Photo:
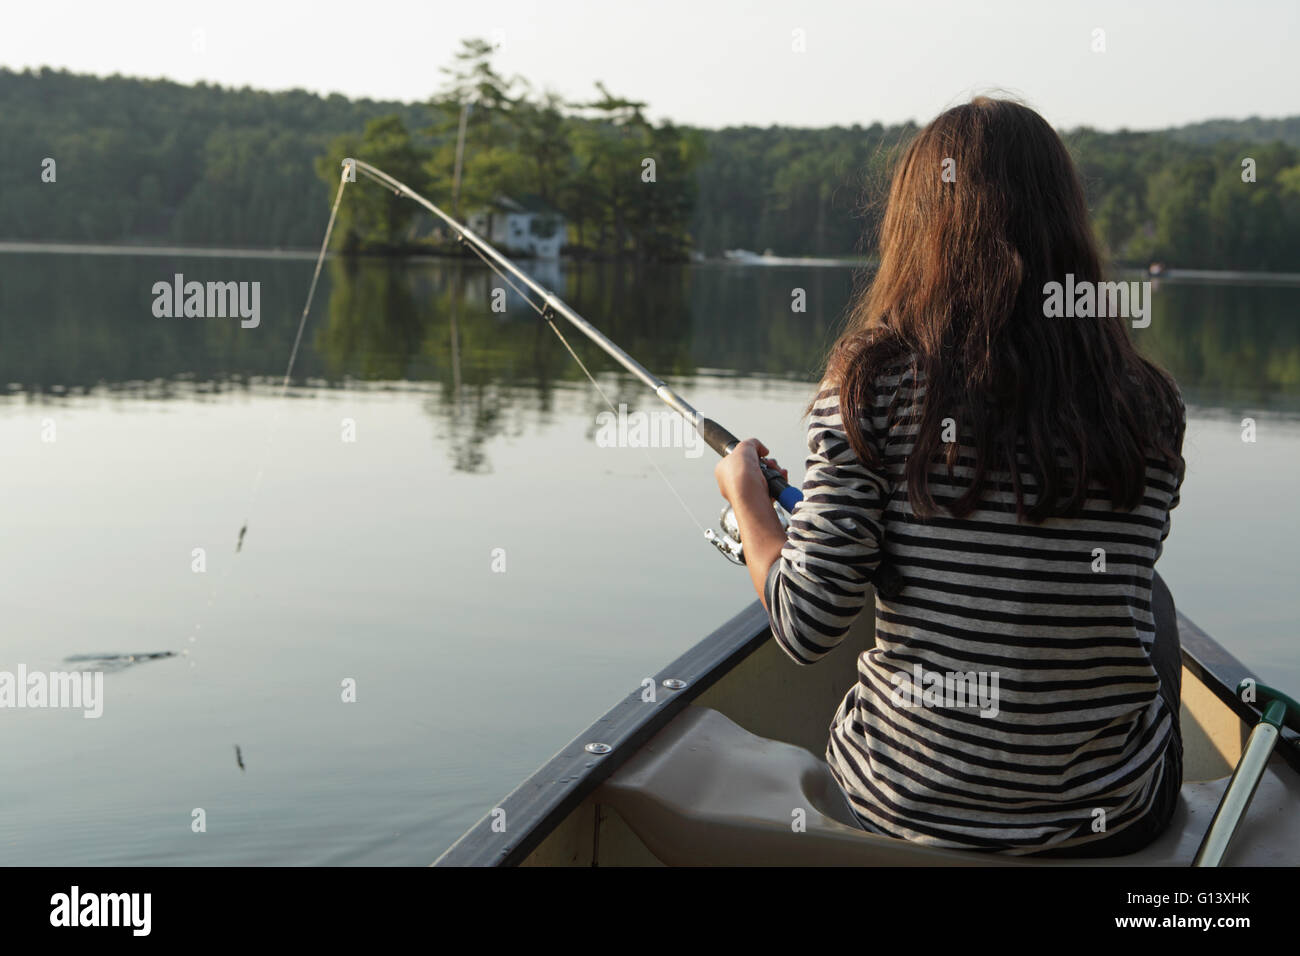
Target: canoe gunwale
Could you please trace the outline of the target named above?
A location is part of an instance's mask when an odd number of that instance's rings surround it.
[[[606,779],[689,704],[730,671],[734,665],[760,647],[769,636],[769,616],[757,600],[656,674],[656,702],[644,702],[640,685],[525,780],[499,804],[507,822],[507,833],[492,832],[492,813],[485,814],[435,862],[434,866],[511,866],[519,863],[574,809]],[[610,753],[598,757],[583,749],[588,742],[600,742],[612,747]],[[687,682],[682,690],[665,689],[662,682],[672,677]]]
[[[1253,728],[1261,719],[1262,713],[1258,708],[1241,700],[1237,695],[1236,689],[1242,679],[1249,678],[1259,680],[1259,676],[1250,669],[1187,617],[1180,612],[1177,614],[1183,663],[1221,702],[1231,710],[1249,727]],[[1283,727],[1275,751],[1293,770],[1300,773],[1300,734]]]
[[[692,702],[731,671],[734,666],[762,646],[770,636],[768,615],[756,600],[655,675],[656,702],[642,701],[642,687],[638,686],[519,785],[497,807],[505,813],[506,832],[493,832],[493,812],[484,815],[435,861],[434,866],[511,866],[520,864],[561,822],[646,743]],[[1183,614],[1177,613],[1184,666],[1250,727],[1260,720],[1260,711],[1235,696],[1240,679],[1256,675]],[[1285,728],[1276,751],[1295,771],[1300,772],[1300,736]],[[612,749],[601,757],[585,751],[586,743],[602,742]],[[662,682],[670,677],[687,682],[682,690],[665,689]]]

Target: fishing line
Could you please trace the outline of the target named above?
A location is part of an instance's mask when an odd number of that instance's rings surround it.
[[[340,181],[320,250],[316,262],[306,301],[302,313],[283,382],[281,396],[287,389],[295,362],[305,325],[313,300],[337,214],[345,187],[348,181],[346,168],[341,176]]]
[[[521,288],[474,244],[466,242],[459,234],[457,240],[472,251],[476,256],[529,306],[541,316],[556,335],[616,418],[619,412],[599,383],[555,324],[549,306],[539,306],[530,293]],[[705,529],[692,512],[682,496],[645,447],[641,447],[648,461],[659,475],[697,529],[703,534]],[[396,189],[364,168],[358,167],[361,173],[401,198],[407,194],[403,191]]]
[[[287,393],[306,323],[318,284],[345,186],[348,180],[346,168],[341,177],[324,236],[316,261],[305,304],[301,314],[294,341],[283,378],[276,398],[282,400]],[[277,400],[269,426],[261,462],[255,475],[246,506],[246,517],[238,533],[235,554],[241,553],[251,514],[255,508],[261,484],[274,447],[274,438],[282,411],[282,402]],[[228,579],[236,563],[231,561],[225,568],[220,578],[212,577],[207,603],[208,612],[214,607],[219,591],[219,585]],[[197,636],[202,627],[202,614],[189,637],[189,644],[197,643]]]
[[[314,297],[345,187],[348,181],[346,168],[342,173],[322,243],[316,261],[305,304],[301,314],[290,355],[277,399],[283,399],[287,393],[306,323]],[[255,505],[258,492],[273,445],[274,436],[281,412],[281,404],[277,402],[269,429],[262,462],[256,474],[249,502],[250,509]],[[236,551],[239,552],[248,522],[247,516],[241,529]]]
[[[475,247],[461,239],[461,243],[468,246],[479,258],[545,320],[616,418],[619,412],[598,382],[556,325],[549,308],[539,307],[529,296],[525,294],[499,269]],[[704,534],[705,528],[697,519],[679,492],[645,447],[640,448],[647,460],[659,475],[698,530]]]
[[[543,312],[543,317],[595,388],[617,419],[618,411],[599,384],[560,331],[549,314]],[[681,495],[667,476],[662,470],[646,448],[642,447],[643,453],[675,497],[685,512],[701,533],[705,533],[705,529],[696,518]]]
[[[481,261],[545,320],[612,413],[618,417],[618,409],[555,323],[555,315],[562,316],[650,389],[699,434],[718,455],[726,457],[740,442],[731,432],[699,411],[549,291],[536,282],[487,243],[415,191],[383,171],[358,160],[345,160],[340,180],[299,322],[268,430],[266,448],[250,491],[246,515],[253,511],[274,443],[274,436],[295,365],[345,188],[357,171],[399,196],[413,199],[451,227],[460,242],[469,246]],[[643,445],[642,452],[693,523],[718,550],[735,563],[744,563],[737,531],[727,531],[730,508],[723,512],[724,535],[719,536],[703,528],[679,491]],[[789,513],[802,498],[802,494],[772,467],[760,461],[770,496]],[[239,530],[235,551],[239,555],[250,523],[247,516]],[[217,578],[212,578],[207,605],[209,612],[216,602]],[[202,626],[201,614],[188,641],[195,643]],[[528,290],[522,288],[498,266],[507,268]],[[228,578],[235,564],[231,561],[221,578]]]

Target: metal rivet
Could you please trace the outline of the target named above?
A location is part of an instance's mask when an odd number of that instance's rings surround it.
[[[607,744],[598,742],[586,743],[584,750],[590,753],[603,755],[610,753],[613,749]]]
[[[662,681],[662,685],[666,688],[677,690],[684,689],[688,683],[680,679],[673,678],[669,678]]]

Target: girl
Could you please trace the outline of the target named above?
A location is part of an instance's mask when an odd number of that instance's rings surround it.
[[[1172,603],[1154,571],[1183,477],[1184,406],[1171,377],[1135,352],[1123,315],[1067,319],[1045,308],[1046,286],[1072,275],[1075,290],[1102,281],[1080,178],[1060,138],[1037,113],[1013,101],[979,98],[941,114],[912,141],[896,169],[880,229],[878,272],[855,304],[812,405],[805,495],[785,533],[774,515],[758,463],[768,450],[751,438],[716,466],[719,487],[736,512],[754,585],[770,614],[773,636],[797,663],[810,665],[837,646],[875,585],[876,646],[858,660],[858,679],[832,720],[825,758],[863,826],[869,830],[934,846],[1055,855],[1120,855],[1148,844],[1169,824],[1181,783],[1180,653]]]

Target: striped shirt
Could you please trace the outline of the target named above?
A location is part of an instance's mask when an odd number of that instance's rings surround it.
[[[834,386],[818,394],[811,414],[805,498],[794,510],[786,544],[765,581],[774,638],[796,663],[811,664],[835,648],[863,607],[882,563],[902,585],[875,590],[876,646],[858,657],[858,680],[834,715],[825,757],[861,822],[868,829],[923,844],[1015,853],[1070,846],[1120,832],[1154,804],[1173,725],[1148,654],[1154,637],[1151,597],[1153,566],[1169,530],[1169,511],[1178,503],[1179,479],[1162,462],[1148,460],[1143,503],[1131,512],[1117,511],[1098,489],[1078,516],[1020,523],[1007,475],[991,473],[976,511],[958,520],[945,511],[922,521],[910,507],[903,470],[913,442],[923,390],[909,369],[896,368],[877,379],[874,413],[861,424],[879,456],[881,470],[867,468],[848,446]],[[973,449],[964,443],[952,478],[942,463],[931,468],[930,489],[939,506],[965,492],[973,477]],[[1027,506],[1033,502],[1034,478],[1023,472]]]

